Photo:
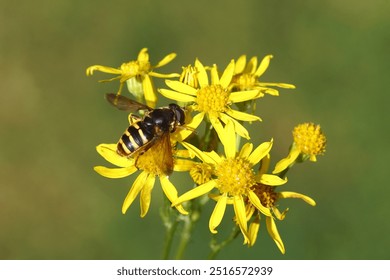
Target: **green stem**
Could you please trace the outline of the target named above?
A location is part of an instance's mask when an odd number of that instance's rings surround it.
[[[217,255],[223,248],[229,244],[239,235],[240,231],[239,227],[237,226],[235,226],[232,231],[228,238],[223,241],[219,243],[218,244],[214,235],[210,243],[210,247],[211,251],[208,257],[208,259],[215,259]]]
[[[188,216],[182,216],[182,219],[181,219],[184,223],[181,235],[181,239],[177,250],[175,259],[178,260],[184,259],[183,258],[183,256],[186,249],[188,245],[191,235],[193,227],[193,222],[192,224],[190,216],[186,215]]]
[[[177,214],[173,212],[170,205],[170,201],[165,197],[164,202],[164,206],[161,208],[160,213],[165,229],[165,234],[163,251],[162,258],[166,260],[167,259],[169,259],[170,252],[172,247],[173,238],[175,234],[179,221]]]
[[[218,145],[218,137],[216,132],[212,125],[209,121],[206,121],[205,130],[204,136],[203,136],[201,141],[200,142],[202,150],[205,151],[210,152],[208,151],[216,150]]]
[[[186,216],[181,215],[180,220],[184,222],[184,223],[181,234],[181,238],[177,251],[176,256],[175,258],[179,260],[179,259],[183,259],[184,254],[187,247],[191,238],[191,235],[194,228],[201,216],[201,212],[203,208],[203,207],[209,200],[208,196],[204,196],[200,198],[189,202],[190,204],[191,214]]]
[[[174,222],[170,228],[167,228],[166,233],[164,244],[163,254],[162,258],[165,260],[169,259],[169,255],[171,250],[173,238],[175,232],[177,228],[178,222]]]

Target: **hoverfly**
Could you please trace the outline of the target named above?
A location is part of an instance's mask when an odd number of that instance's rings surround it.
[[[132,119],[135,119],[125,131],[117,143],[117,153],[122,156],[126,157],[130,157],[136,154],[141,155],[153,146],[159,152],[155,155],[161,163],[161,167],[165,175],[169,175],[173,169],[173,158],[170,137],[170,133],[174,132],[178,126],[183,126],[185,121],[185,113],[183,109],[176,104],[170,104],[166,107],[153,109],[146,105],[130,99],[121,95],[110,93],[106,95],[107,101],[120,110],[129,111],[137,111],[144,110],[145,114],[142,118],[138,116],[132,116]]]

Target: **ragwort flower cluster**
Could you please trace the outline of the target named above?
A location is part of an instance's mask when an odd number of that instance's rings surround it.
[[[270,63],[272,55],[265,56],[259,64],[257,57],[252,57],[248,63],[244,54],[236,60],[232,59],[223,71],[219,72],[216,64],[205,67],[199,59],[195,59],[195,63],[182,68],[181,74],[157,74],[154,70],[172,61],[176,57],[174,53],[168,55],[152,68],[150,64],[147,48],[140,50],[137,60],[122,64],[119,69],[97,65],[87,68],[87,74],[91,75],[95,70],[120,75],[107,81],[119,80],[120,84],[117,96],[121,94],[123,83],[127,82],[129,91],[140,101],[147,103],[148,110],[140,112],[140,116],[129,115],[130,126],[117,144],[102,144],[97,147],[98,153],[115,167],[96,166],[95,171],[108,178],[123,178],[140,171],[138,177],[134,180],[122,206],[122,212],[125,213],[139,194],[140,198],[141,218],[146,215],[150,207],[152,190],[157,177],[166,197],[181,215],[191,215],[191,209],[186,209],[188,202],[207,196],[215,205],[209,220],[209,231],[215,235],[225,215],[227,207],[233,207],[234,216],[230,218],[243,237],[243,243],[251,247],[255,244],[260,226],[260,220],[264,219],[269,234],[281,252],[285,254],[285,247],[276,226],[276,220],[281,221],[285,218],[288,209],[281,212],[278,208],[279,200],[285,198],[299,198],[310,205],[315,206],[315,200],[305,195],[290,191],[279,191],[287,182],[286,173],[293,165],[307,160],[316,161],[316,156],[325,152],[326,139],[319,126],[309,123],[298,125],[293,132],[294,139],[288,155],[277,163],[272,173],[268,174],[273,138],[255,147],[250,141],[241,145],[240,138],[251,139],[246,124],[254,125],[262,119],[253,112],[244,112],[250,107],[241,105],[249,102],[253,103],[267,95],[279,96],[277,88],[294,89],[294,85],[286,83],[264,82],[262,78]],[[169,130],[162,132],[156,121],[150,128],[146,126],[151,111],[156,110],[157,91],[163,96],[180,104],[185,112],[185,124],[180,127],[174,124],[177,116],[171,115]],[[193,180],[186,185],[187,189],[181,195],[170,180],[171,172],[188,172]],[[118,145],[133,145],[134,151],[127,156],[118,153]],[[150,77],[166,78],[165,85],[155,90]],[[199,146],[201,142],[213,143],[208,150],[204,150]],[[166,164],[167,156],[172,163],[171,171],[167,172]],[[150,140],[147,136],[148,129],[152,129],[154,135]],[[202,123],[205,124],[205,134],[200,133],[199,129]]]

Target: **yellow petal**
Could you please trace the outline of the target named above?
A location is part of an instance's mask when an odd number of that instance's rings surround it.
[[[250,238],[247,229],[247,222],[245,205],[243,199],[241,195],[235,195],[233,199],[234,203],[233,203],[235,215],[241,231],[244,237],[244,244],[250,243]]]
[[[197,59],[195,61],[195,67],[197,68],[198,72],[198,79],[200,87],[202,88],[209,85],[209,83],[207,73],[202,63]]]
[[[211,82],[213,85],[220,84],[220,81],[218,73],[217,67],[214,63],[213,67],[211,67],[210,74],[211,78]]]
[[[212,125],[217,133],[220,139],[222,138],[220,137],[224,137],[224,135],[225,131],[219,119],[214,117],[210,117],[210,121]]]
[[[287,168],[292,164],[293,164],[299,155],[300,153],[299,149],[295,148],[294,148],[295,146],[290,150],[290,151],[287,157],[281,160],[276,164],[275,168],[272,173],[275,174],[277,174],[281,172]]]
[[[117,148],[117,144],[101,144],[96,147],[97,152],[104,158],[104,159],[113,164],[120,167],[127,167],[134,166],[134,160],[131,158],[129,158],[121,156],[116,152]]]
[[[260,64],[258,69],[256,70],[255,75],[256,77],[260,77],[267,69],[269,65],[270,61],[273,57],[272,55],[268,55],[264,57]]]
[[[249,133],[248,132],[246,128],[240,123],[233,118],[226,114],[222,113],[220,115],[221,120],[225,123],[228,123],[229,121],[233,122],[235,132],[240,136],[246,139],[250,139]]]
[[[257,216],[251,224],[250,224],[248,232],[249,237],[250,241],[249,246],[253,246],[255,243],[257,239],[259,228],[260,230],[260,222],[258,217]]]
[[[224,147],[225,154],[227,158],[234,158],[236,155],[236,137],[234,127],[234,125],[232,121],[228,121],[225,126],[224,131],[224,132],[220,137],[222,143]]]
[[[129,176],[138,170],[135,166],[126,167],[120,168],[109,168],[102,166],[95,166],[94,169],[96,172],[105,177],[114,179],[119,178],[121,178]]]
[[[194,166],[195,162],[190,160],[180,159],[175,159],[174,162],[175,162],[174,167],[174,171],[188,171]]]
[[[212,159],[215,164],[219,164],[223,159],[214,151],[210,151],[212,152],[204,152],[208,157]]]
[[[195,130],[200,124],[203,119],[205,114],[204,112],[201,112],[199,113],[193,117],[190,123],[185,124],[185,126],[191,129],[193,129]]]
[[[171,203],[176,200],[177,200],[178,196],[177,190],[176,189],[174,185],[169,181],[169,177],[167,176],[161,176],[160,179],[161,185],[164,193]],[[186,215],[189,213],[185,210],[184,209],[182,205],[177,205],[176,208],[181,214]]]
[[[240,74],[244,71],[246,64],[246,55],[244,55],[240,56],[237,60],[235,65],[235,69],[234,74],[237,75],[235,74]]]
[[[260,166],[258,174],[261,176],[261,175],[266,173],[268,170],[270,162],[270,154],[267,154],[266,156],[261,159]]]
[[[262,174],[260,178],[260,183],[265,184],[263,185],[276,186],[282,185],[286,183],[287,183],[287,178],[283,179],[275,175],[267,174]]]
[[[151,201],[151,194],[155,181],[155,176],[151,174],[149,174],[145,182],[145,184],[141,191],[140,196],[140,204],[141,212],[140,216],[143,217],[146,215],[149,209]]]
[[[200,150],[191,144],[184,142],[180,143],[187,149],[191,151],[191,152],[195,154],[195,156],[202,160],[203,162],[208,163],[214,165],[216,164],[215,160],[211,157],[210,158],[209,154]]]
[[[122,213],[125,214],[127,210],[133,202],[137,196],[138,194],[144,186],[146,180],[148,176],[148,173],[144,172],[142,172],[136,179],[133,184],[126,197],[122,206]]]
[[[193,117],[190,123],[186,124],[181,128],[183,129],[178,129],[171,137],[171,139],[175,139],[176,141],[180,142],[184,141],[187,137],[194,133],[195,129],[199,126],[203,119],[205,113],[201,112],[202,113],[198,113],[195,117]]]
[[[227,195],[225,192],[218,200],[214,209],[211,215],[209,222],[209,228],[211,232],[211,233],[216,234],[217,232],[215,229],[221,222],[225,212],[226,207]]]
[[[152,108],[155,108],[157,101],[157,95],[156,95],[153,83],[149,75],[144,75],[144,77],[142,81],[142,85],[143,87],[145,100],[147,105]]]
[[[248,158],[249,161],[252,165],[253,166],[255,165],[270,152],[271,149],[273,144],[273,141],[272,138],[270,142],[265,142],[259,145],[252,153]]]
[[[192,159],[196,156],[189,151],[190,150],[182,149],[177,149],[174,151],[174,155],[180,158],[188,158],[186,159],[190,158]]]
[[[234,92],[230,93],[229,97],[229,101],[230,101],[233,103],[243,102],[244,101],[251,100],[265,96],[264,95],[261,91],[257,90],[249,90],[247,91],[242,91]]]
[[[218,201],[219,199],[222,195],[221,194],[217,194],[212,193],[208,194],[208,197],[214,200],[214,201]],[[234,201],[232,197],[228,197],[226,203],[228,205],[233,205]]]
[[[177,81],[170,80],[166,80],[165,82],[167,86],[174,90],[175,91],[182,93],[188,94],[189,95],[196,96],[197,92],[197,90],[190,86],[181,82]]]
[[[257,116],[243,112],[237,111],[238,110],[228,109],[226,112],[226,114],[230,115],[232,118],[243,121],[261,121],[261,118]]]
[[[234,72],[235,64],[234,60],[231,60],[231,61],[224,71],[221,77],[220,82],[221,86],[224,88],[228,88],[229,85],[232,79]]]
[[[211,191],[216,185],[216,181],[215,180],[211,180],[207,182],[206,183],[194,188],[180,196],[179,198],[174,201],[173,200],[172,206],[175,206],[180,204],[186,201],[188,201],[201,196]]]
[[[279,91],[275,89],[271,88],[263,87],[258,87],[255,89],[259,89],[261,92],[274,96],[279,96]]]
[[[254,74],[256,70],[258,61],[256,56],[255,56],[251,58],[248,63],[244,72],[247,73]]]
[[[295,85],[286,83],[262,83],[264,82],[260,83],[260,85],[266,87],[273,86],[281,88],[291,89],[295,89],[296,88]]]
[[[269,208],[263,206],[260,201],[258,197],[253,191],[249,191],[248,193],[248,197],[250,201],[253,205],[254,206],[262,213],[267,216],[271,216],[271,213]]]
[[[148,76],[149,75],[153,77],[159,78],[163,78],[167,79],[180,77],[180,74],[176,73],[165,74],[159,73],[158,73],[151,71],[152,72],[148,72]]]
[[[191,96],[192,95],[185,94],[170,90],[162,89],[157,90],[164,96],[170,99],[175,100],[181,102],[193,102],[196,100],[195,97]]]
[[[127,80],[133,78],[134,76],[135,78],[137,74],[133,73],[123,73],[120,77],[121,88],[123,86],[122,84],[127,81]],[[100,82],[103,82],[113,80],[117,78],[113,78],[113,79],[102,81]]]
[[[273,217],[266,217],[266,220],[267,230],[269,234],[275,242],[282,254],[285,254],[285,250],[283,242],[279,234],[275,223]]]
[[[253,144],[251,143],[245,143],[241,149],[240,154],[239,152],[239,157],[242,158],[247,158],[249,156],[253,149]]]
[[[122,81],[123,76],[121,75],[110,79],[100,80],[98,81],[100,82],[104,82],[102,83],[106,82],[109,82],[120,79],[122,84]],[[123,80],[124,80],[128,79],[132,76],[125,76],[128,78],[124,79]],[[121,84],[120,86],[122,86]]]
[[[158,68],[163,66],[169,63],[176,57],[176,53],[171,53],[167,55],[163,58],[163,59],[159,61],[157,65],[154,66],[154,68]]]
[[[289,210],[289,208],[288,208],[281,213],[278,209],[279,208],[273,207],[272,206],[273,213],[275,217],[279,220],[284,220],[284,219],[286,215]]]
[[[122,72],[120,69],[116,68],[109,67],[100,65],[95,65],[88,67],[86,70],[86,75],[88,76],[93,75],[94,70],[95,71],[98,71],[106,73],[115,74],[122,74]]]
[[[248,222],[257,210],[254,206],[249,203],[247,203],[246,206],[246,216],[247,222]],[[256,214],[254,215],[258,216],[260,215]]]
[[[312,206],[315,206],[316,204],[316,203],[313,199],[308,196],[299,193],[293,192],[284,191],[279,193],[278,192],[278,197],[281,198],[297,198],[301,199],[307,203]]]
[[[149,58],[148,49],[146,48],[142,48],[144,49],[141,49],[138,55],[137,60],[140,62],[149,62]]]

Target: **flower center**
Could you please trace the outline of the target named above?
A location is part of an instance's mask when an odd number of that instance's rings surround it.
[[[236,83],[239,90],[242,91],[254,89],[254,88],[256,81],[256,77],[253,75],[249,73],[244,73],[234,77],[234,83]]]
[[[298,125],[294,128],[293,133],[294,141],[302,153],[309,155],[316,155],[323,154],[325,150],[326,142],[326,137],[322,132],[320,126],[312,123],[306,123]]]
[[[221,193],[227,193],[231,196],[246,194],[251,187],[255,184],[255,178],[254,173],[249,162],[245,159],[241,158],[228,158],[220,163],[216,170],[217,182],[217,186]]]
[[[154,174],[156,176],[167,175],[173,170],[169,170],[170,167],[166,164],[168,163],[164,161],[161,156],[162,154],[160,145],[155,145],[151,147],[148,150],[141,154],[135,156],[135,166],[139,169],[143,170],[150,174]]]
[[[149,62],[129,61],[131,62],[123,63],[120,67],[120,68],[123,74],[129,76],[141,75],[145,75],[151,70],[151,66]]]
[[[197,101],[196,99],[197,106],[197,110],[208,113],[211,112],[222,112],[226,111],[229,100],[229,94],[221,85],[217,84],[218,85],[210,85],[200,89],[197,93]]]
[[[274,192],[274,187],[266,185],[259,183],[257,183],[251,188],[258,197],[262,205],[268,208],[272,208],[274,206],[277,199],[277,194],[278,193]]]

